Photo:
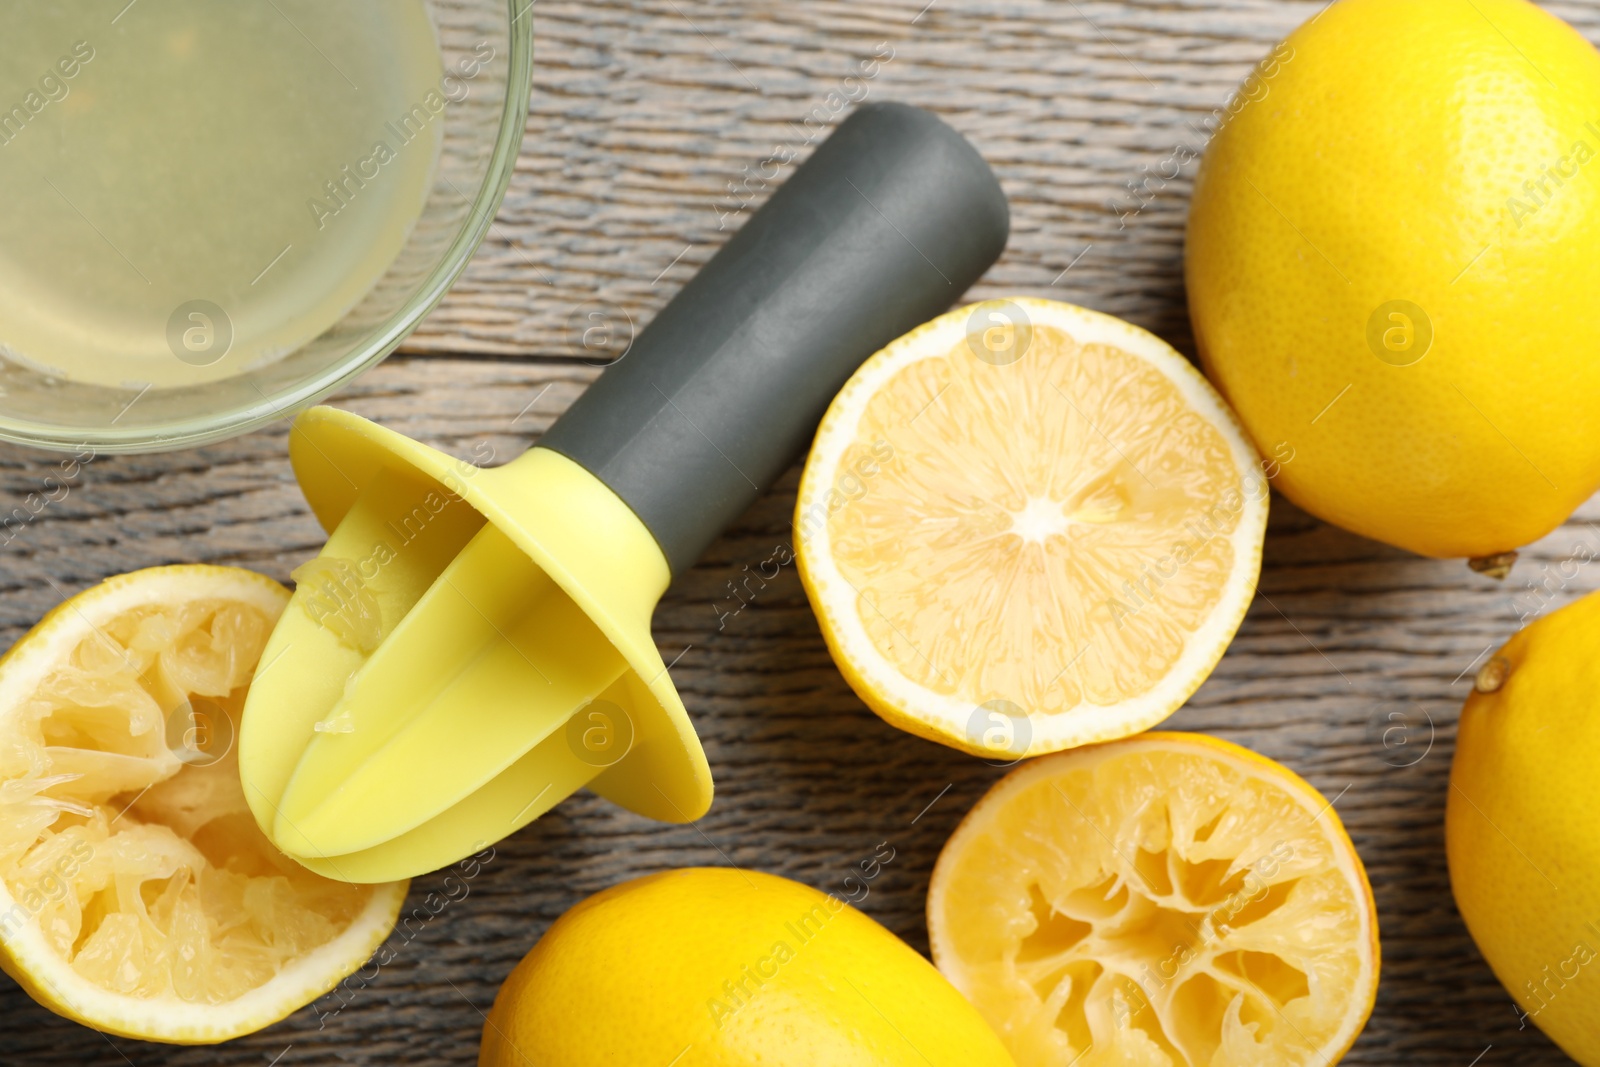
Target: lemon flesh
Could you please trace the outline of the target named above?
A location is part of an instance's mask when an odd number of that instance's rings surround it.
[[[357,967],[392,927],[405,886],[357,887],[311,874],[274,849],[257,830],[244,799],[233,742],[245,694],[287,591],[264,577],[231,568],[169,566],[114,578],[63,604],[11,650],[0,667],[0,961],[44,1006],[97,1028],[146,1039],[185,1042],[215,1041],[260,1028],[305,1004]]]
[[[1484,557],[1516,549],[1554,529],[1600,485],[1600,304],[1600,257],[1600,54],[1571,27],[1525,0],[1339,0],[1292,34],[1242,88],[1249,99],[1212,139],[1197,177],[1187,234],[1186,277],[1191,315],[1203,364],[1265,454],[1291,455],[1275,484],[1310,513],[1369,537],[1434,557]]]
[[[1377,926],[1365,871],[1329,804],[1288,769],[1230,744],[1203,736],[1159,733],[1077,750],[1029,763],[1003,780],[973,809],[942,852],[929,887],[928,920],[935,961],[1000,1033],[1021,1067],[1134,1064],[1150,1067],[1208,1067],[1216,1064],[1291,1067],[1335,1062],[1358,1034],[1374,1002],[1378,967]]]
[[[801,574],[835,660],[865,703],[897,726],[975,752],[1039,753],[1129,734],[1165,718],[1193,692],[1221,655],[1253,597],[1269,494],[1255,455],[1225,406],[1188,362],[1156,338],[1118,320],[1064,304],[1020,298],[961,309],[936,320],[872,357],[848,383],[824,418],[802,481],[795,522]]]

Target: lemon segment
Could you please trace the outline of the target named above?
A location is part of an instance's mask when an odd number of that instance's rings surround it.
[[[193,1043],[217,1041],[262,1028],[309,1002],[360,965],[393,927],[407,885],[355,886],[320,878],[276,851],[257,830],[244,799],[233,742],[243,701],[274,622],[288,600],[288,592],[270,579],[231,567],[160,567],[114,578],[73,598],[52,612],[0,661],[0,965],[47,1008],[99,1029],[147,1040]]]
[[[1208,1067],[1221,1064],[1303,1067],[1334,1063],[1358,1035],[1374,1003],[1379,962],[1376,917],[1364,869],[1330,804],[1288,769],[1234,745],[1199,735],[1155,733],[1032,761],[1003,779],[971,811],[941,853],[929,887],[928,918],[934,961],[1001,1034],[1020,1067],[1137,1064],[1147,1067]]]
[[[801,485],[795,520],[800,573],[836,662],[864,702],[896,726],[970,751],[1032,754],[1127,735],[1167,717],[1199,686],[1231,639],[1255,591],[1269,492],[1256,455],[1222,401],[1190,364],[1156,337],[1112,317],[1055,302],[1017,298],[959,309],[929,323],[869,359],[837,397],[821,425]]]

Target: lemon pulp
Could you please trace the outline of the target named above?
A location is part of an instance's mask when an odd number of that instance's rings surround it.
[[[278,853],[260,834],[246,806],[231,743],[245,693],[276,614],[259,604],[219,598],[164,605],[145,604],[93,622],[21,703],[0,719],[0,875],[14,903],[0,918],[8,935],[27,920],[36,923],[53,955],[92,985],[129,997],[203,1004],[223,1004],[265,984],[291,962],[336,938],[365,910],[374,890],[314,876]],[[34,972],[28,977],[51,986],[50,975]]]
[[[900,458],[859,502],[828,517],[834,556],[846,581],[862,591],[856,609],[876,649],[916,684],[978,704],[999,698],[1039,711],[1058,711],[1086,701],[1107,705],[1148,692],[1172,666],[1221,593],[1236,560],[1231,538],[1241,511],[1215,506],[1237,476],[1220,432],[1191,408],[1172,382],[1144,361],[1110,344],[1081,345],[1061,329],[1038,325],[1024,360],[1000,367],[973,358],[966,343],[903,368],[868,404],[844,463],[860,462],[880,440]],[[1181,567],[1173,557],[1156,569],[1186,537],[1192,546]]]
[[[1364,872],[1334,814],[1315,792],[1284,768],[1219,741],[1154,734],[1039,760],[1008,777],[974,809],[942,854],[930,888],[929,921],[935,960],[1002,1035],[1021,1067],[1072,1063],[1197,1067],[1217,1063],[1285,1066],[1331,1062],[1350,1044],[1370,1009],[1376,985],[1376,926]]]

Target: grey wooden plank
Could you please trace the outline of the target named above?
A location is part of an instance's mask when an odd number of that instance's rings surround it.
[[[1158,176],[1176,147],[1204,148],[1208,120],[1273,44],[1322,7],[1324,0],[808,0],[803,4],[770,0],[541,0],[534,9],[537,72],[523,152],[498,222],[459,285],[407,344],[409,351],[575,356],[603,353],[645,323],[737,226],[741,204],[758,205],[784,173],[766,161],[808,154],[823,127],[848,111],[851,99],[897,99],[934,109],[973,140],[995,168],[1013,204],[1013,237],[999,265],[972,290],[975,299],[1020,294],[1064,299],[1128,318],[1191,351],[1180,276],[1183,227],[1195,162],[1169,182]],[[1545,5],[1600,41],[1600,9],[1590,0]],[[1154,198],[1133,216],[1129,184],[1147,180]]]

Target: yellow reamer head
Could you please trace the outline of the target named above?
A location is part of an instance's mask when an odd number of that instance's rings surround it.
[[[241,730],[241,774],[254,817],[280,849],[325,876],[360,882],[395,880],[444,866],[514,831],[584,785],[632,811],[666,821],[689,821],[706,812],[713,792],[705,756],[650,635],[650,616],[671,575],[651,533],[613,492],[566,456],[537,447],[502,468],[478,469],[344,411],[319,407],[299,417],[290,440],[291,461],[309,503],[330,536],[317,571],[301,573],[300,585],[264,651]]]

